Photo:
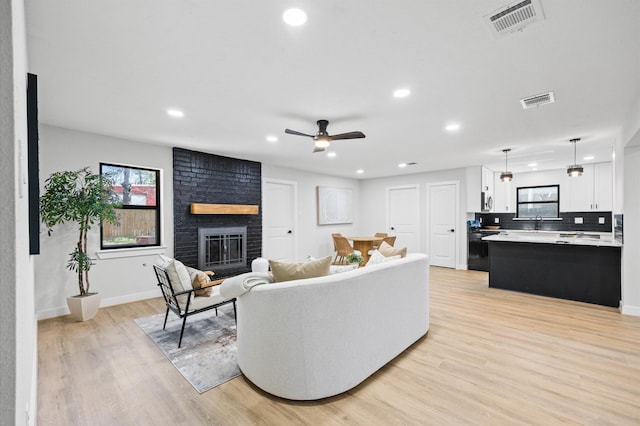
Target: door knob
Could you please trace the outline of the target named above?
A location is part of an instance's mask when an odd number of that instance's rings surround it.
[[[448,231],[452,232],[455,232],[455,229],[451,229]]]
[[[391,227],[391,230],[395,230],[395,228],[393,227]]]
[[[292,234],[292,230],[288,230],[287,233],[288,234]]]

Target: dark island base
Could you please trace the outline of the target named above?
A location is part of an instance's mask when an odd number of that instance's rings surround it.
[[[489,241],[489,287],[516,291],[614,307],[618,307],[621,299],[621,247],[602,247],[579,245]]]

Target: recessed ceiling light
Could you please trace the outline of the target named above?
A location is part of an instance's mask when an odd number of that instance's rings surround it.
[[[332,151],[330,152],[329,153],[328,151],[327,156],[333,158],[334,156],[335,158],[337,154],[335,153],[337,152]]]
[[[407,163],[402,163],[398,164],[399,169],[400,168],[404,168],[407,167]]]
[[[459,123],[450,123],[446,125],[445,130],[450,132],[454,132],[460,129],[460,127],[461,127]]]
[[[594,156],[585,156],[583,159],[587,161],[592,160],[596,159],[595,158]]]
[[[528,167],[537,167],[537,163],[530,163],[529,162]]]
[[[307,20],[307,16],[305,12],[296,8],[292,8],[285,11],[282,16],[285,23],[291,26],[300,26],[304,24]]]
[[[394,91],[393,96],[396,98],[404,98],[410,95],[411,91],[407,88],[402,88]]]
[[[183,117],[184,115],[185,114],[181,111],[176,109],[168,109],[167,112],[167,114],[173,117]]]
[[[266,137],[266,140],[269,142],[273,143],[278,141],[278,138],[276,136],[270,135]]]
[[[361,174],[365,173],[364,172],[364,170],[362,169],[358,169],[356,172],[356,173]]]

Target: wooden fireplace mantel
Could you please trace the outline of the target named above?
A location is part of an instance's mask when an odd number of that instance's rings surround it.
[[[259,213],[259,205],[247,205],[225,204],[212,204],[192,203],[190,209],[192,214],[247,214],[254,215]]]

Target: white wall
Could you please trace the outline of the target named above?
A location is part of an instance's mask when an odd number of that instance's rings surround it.
[[[459,203],[460,219],[458,225],[458,263],[457,268],[466,269],[467,249],[467,240],[466,227],[467,191],[466,182],[467,172],[465,168],[456,169],[425,173],[412,174],[385,178],[372,179],[361,181],[361,216],[359,232],[365,234],[372,234],[378,231],[386,229],[386,195],[388,187],[407,185],[418,185],[420,193],[420,200],[421,210],[419,215],[420,219],[420,251],[428,254],[428,225],[427,221],[428,211],[428,185],[432,183],[458,181],[460,185]],[[477,192],[479,193],[481,189],[478,185]]]
[[[625,146],[623,161],[616,161],[623,164],[624,186],[623,191],[623,204],[624,236],[623,261],[622,313],[640,316],[640,263],[637,259],[640,259],[640,191],[637,185],[640,180],[640,95],[630,112],[624,129],[621,138]]]
[[[0,75],[0,173],[0,267],[0,286],[2,293],[0,304],[0,425],[16,424],[29,426],[35,422],[37,387],[37,324],[34,313],[34,290],[33,259],[29,254],[27,166],[26,80],[27,64],[24,12],[24,5],[22,0],[0,0],[0,61],[2,68]]]
[[[298,227],[297,232],[298,240],[296,257],[298,261],[304,260],[307,256],[320,257],[334,254],[331,234],[338,232],[344,235],[353,235],[367,232],[359,226],[361,216],[360,203],[360,180],[342,178],[262,164],[262,178],[280,179],[297,183],[297,221]],[[316,186],[323,186],[349,189],[353,190],[354,221],[352,224],[326,225],[317,225]]]
[[[76,170],[89,165],[94,173],[99,173],[99,162],[124,164],[161,169],[162,241],[168,255],[173,255],[173,156],[171,148],[43,125],[40,130],[40,167],[41,193],[43,193],[44,181],[54,171]],[[68,313],[65,297],[78,294],[76,274],[66,269],[68,254],[72,251],[78,236],[77,228],[69,223],[54,228],[52,236],[47,236],[47,229],[41,224],[41,254],[36,261],[36,309],[40,319]],[[152,266],[157,254],[138,249],[126,250],[127,256],[113,259],[99,259],[90,271],[91,290],[101,293],[103,306],[160,296]],[[90,257],[95,258],[100,246],[98,226],[90,231],[88,242]]]

